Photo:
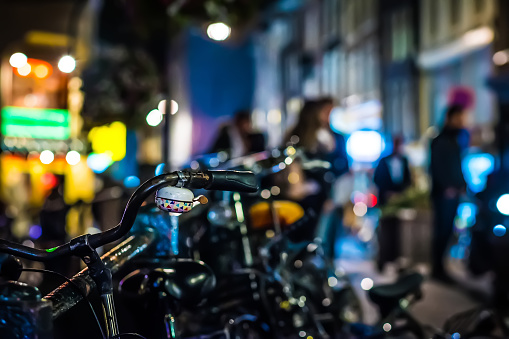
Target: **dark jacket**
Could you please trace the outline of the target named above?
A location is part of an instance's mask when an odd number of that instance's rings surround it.
[[[390,155],[385,157],[380,160],[378,165],[375,170],[374,177],[374,182],[378,188],[379,192],[379,201],[380,205],[386,204],[389,198],[391,192],[399,193],[403,191],[410,186],[411,182],[411,176],[410,172],[407,158],[401,155],[402,167],[402,178],[401,182],[394,182],[390,172],[389,161],[396,155]]]
[[[462,157],[461,159],[462,148],[458,139],[463,135],[461,130],[449,128],[445,127],[442,131],[431,143],[431,155],[430,172],[432,180],[432,197],[443,197],[447,188],[453,188],[460,192],[466,190],[466,184],[462,170]]]
[[[334,152],[325,154],[324,158],[332,164],[332,172],[338,177],[348,172],[349,170],[349,165],[348,158],[346,150],[346,142],[344,136],[340,134],[334,133],[335,141],[336,146]]]

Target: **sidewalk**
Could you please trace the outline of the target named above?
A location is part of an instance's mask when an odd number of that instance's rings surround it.
[[[411,307],[411,311],[421,323],[440,328],[449,317],[459,312],[473,308],[481,304],[481,299],[487,300],[489,292],[489,277],[477,280],[471,279],[462,269],[460,263],[450,262],[452,276],[462,285],[454,286],[445,285],[428,279],[423,283],[423,299]],[[336,266],[344,270],[350,277],[353,285],[363,304],[364,314],[364,319],[367,324],[374,324],[378,319],[378,311],[375,305],[368,300],[367,293],[361,287],[361,281],[365,278],[372,279],[375,285],[394,282],[397,277],[397,269],[395,265],[388,265],[382,275],[377,271],[374,262],[371,258],[370,251],[365,245],[360,243],[354,238],[347,237],[338,245],[341,246],[342,259],[336,260]],[[414,267],[417,271],[426,275],[429,270],[424,264]]]

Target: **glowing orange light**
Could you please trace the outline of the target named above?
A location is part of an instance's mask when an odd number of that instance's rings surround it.
[[[18,68],[13,68],[14,73],[19,76],[24,77],[28,76],[35,77],[39,79],[44,79],[48,77],[52,74],[53,68],[48,62],[38,59],[28,58],[28,62],[22,67]]]
[[[37,65],[34,69],[34,72],[36,77],[41,79],[46,78],[49,74],[49,70],[47,66],[43,64],[39,64],[41,65]]]

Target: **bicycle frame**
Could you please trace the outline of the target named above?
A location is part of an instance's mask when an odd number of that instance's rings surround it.
[[[113,273],[117,272],[120,268],[130,260],[144,251],[156,240],[156,233],[151,229],[146,229],[144,232],[131,236],[102,256],[101,259],[110,270]],[[72,308],[83,299],[83,295],[77,291],[75,287],[67,281],[48,294],[45,298],[53,303],[53,319],[57,318]],[[90,291],[97,286],[90,276],[88,268],[85,268],[74,276],[71,281],[80,287],[80,288],[87,296]]]

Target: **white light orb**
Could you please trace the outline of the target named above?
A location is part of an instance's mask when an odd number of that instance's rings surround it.
[[[66,160],[69,165],[75,165],[79,163],[81,159],[80,153],[76,151],[69,151],[66,156]]]
[[[157,109],[154,109],[148,113],[146,118],[147,124],[154,127],[159,125],[162,121],[163,120],[163,116],[161,112]]]
[[[364,278],[361,282],[361,288],[366,291],[367,291],[373,288],[374,284],[373,280],[369,278]]]
[[[58,65],[59,70],[64,73],[70,73],[75,70],[76,64],[76,60],[71,56],[67,55],[65,56],[64,56],[59,60]]]
[[[363,202],[358,202],[354,204],[353,210],[354,214],[359,217],[362,217],[366,215],[368,209],[366,204]]]
[[[385,323],[383,326],[383,330],[386,332],[387,332],[391,331],[392,327],[393,326],[389,323]]]
[[[213,23],[208,26],[207,29],[207,34],[210,39],[217,41],[223,41],[227,39],[230,35],[231,33],[231,28],[227,25],[221,22],[216,22],[218,23]]]
[[[505,194],[501,196],[500,196],[498,200],[497,201],[496,206],[498,210],[500,213],[505,215],[509,215],[509,194]]]
[[[49,164],[53,162],[54,158],[54,153],[48,150],[45,150],[41,152],[40,157],[40,161],[44,164]]]
[[[16,53],[15,53],[10,57],[9,62],[12,67],[19,68],[25,66],[27,63],[28,58],[27,57],[25,54],[18,52]]]
[[[498,66],[500,66],[504,65],[509,62],[509,57],[507,49],[502,51],[499,51],[494,54],[492,58],[494,64]]]
[[[175,100],[171,100],[170,105],[170,113],[173,115],[177,113],[179,109],[179,105],[178,104]]]
[[[26,76],[30,74],[31,70],[31,65],[28,63],[25,64],[25,65],[17,69],[19,74],[22,76]]]

